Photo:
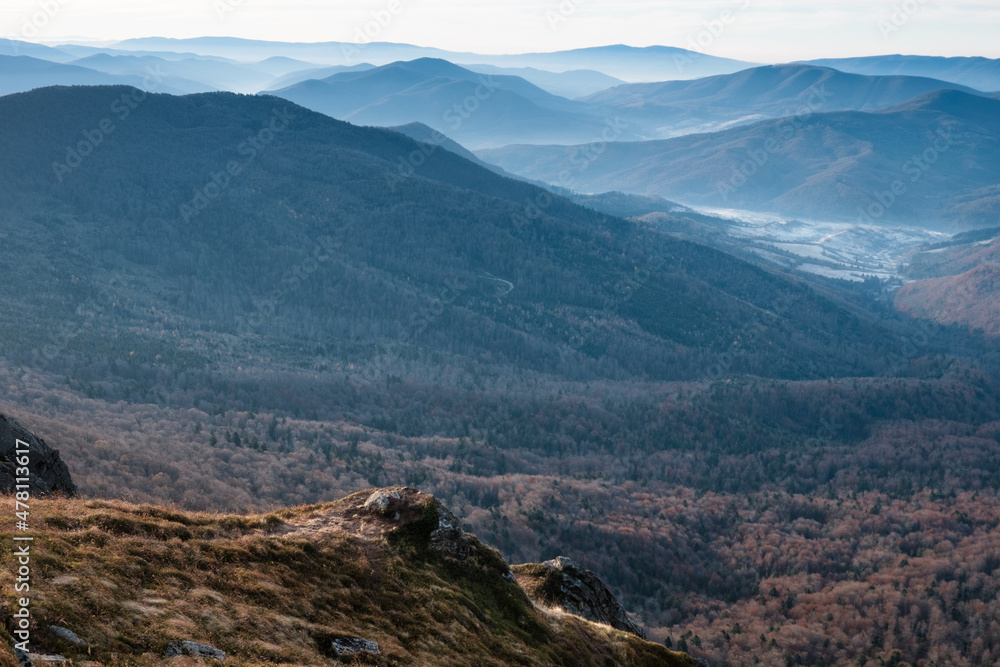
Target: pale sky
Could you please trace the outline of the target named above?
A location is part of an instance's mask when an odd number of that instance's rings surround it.
[[[311,0],[1,0],[0,36],[52,44],[69,41],[112,40],[151,36],[175,37],[228,36],[281,41],[356,41],[358,31],[381,16],[374,41],[398,42],[480,53],[514,53],[555,50],[620,43],[636,46],[663,45],[691,48],[714,55],[761,62],[898,53],[928,55],[1000,57],[1000,3],[996,0],[969,0],[962,2],[933,2],[929,0],[843,0],[839,2],[768,0],[727,0],[656,2],[633,0],[365,0],[346,2]]]

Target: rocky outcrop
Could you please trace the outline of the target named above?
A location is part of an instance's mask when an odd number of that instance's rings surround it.
[[[540,564],[517,565],[512,568],[516,579],[535,601],[548,606],[561,608],[568,612],[594,622],[603,623],[620,630],[645,638],[645,633],[630,617],[611,591],[597,575],[576,565],[572,560],[563,556]]]
[[[16,449],[16,442],[20,440],[29,445],[28,463],[30,491],[34,495],[44,495],[57,492],[75,496],[77,490],[66,465],[57,451],[12,419],[0,414],[0,492],[11,493],[15,491],[18,465]]]
[[[430,520],[434,525],[430,526],[429,542],[431,548],[445,556],[459,560],[467,559],[471,549],[469,540],[461,528],[458,520],[453,513],[436,499],[410,487],[392,487],[374,491],[364,503],[363,508],[369,512],[402,524],[408,524],[418,519]]]

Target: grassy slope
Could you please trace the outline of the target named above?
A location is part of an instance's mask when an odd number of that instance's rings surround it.
[[[210,644],[227,652],[227,665],[298,664],[340,664],[322,649],[332,636],[360,636],[380,643],[382,665],[680,665],[693,664],[687,657],[604,626],[535,608],[520,588],[501,577],[507,566],[497,553],[471,538],[472,555],[463,562],[448,560],[429,548],[429,531],[437,525],[437,503],[429,496],[420,496],[423,513],[400,524],[362,511],[367,491],[336,502],[247,517],[184,513],[117,502],[59,499],[36,502],[31,509],[35,535],[32,606],[36,624],[32,642],[76,660],[96,660],[103,665],[151,665],[168,663],[163,655],[169,641],[184,639]],[[82,650],[54,637],[48,625],[67,626],[91,644]],[[13,604],[12,569],[4,567],[0,579],[6,610]],[[6,635],[0,665],[16,664]],[[10,530],[3,531],[4,557],[10,556]]]

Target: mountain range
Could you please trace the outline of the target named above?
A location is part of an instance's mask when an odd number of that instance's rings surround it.
[[[440,59],[420,59],[357,71],[341,72],[321,80],[309,80],[272,93],[298,104],[333,117],[362,125],[393,126],[419,122],[445,133],[469,148],[500,146],[517,142],[575,142],[598,139],[604,136],[628,139],[636,136],[628,129],[595,113],[590,107],[547,92],[519,77],[506,75],[480,74]]]
[[[195,57],[169,60],[158,56],[133,56],[99,53],[76,60],[71,64],[115,75],[155,76],[155,80],[187,93],[226,90],[236,92],[253,93],[268,85],[277,77],[287,74],[286,68],[280,68],[272,75],[273,67],[266,64],[244,65],[212,58]],[[310,64],[303,63],[304,68]]]
[[[987,92],[1000,90],[1000,60],[980,57],[948,57],[901,55],[885,55],[864,57],[823,59],[807,61],[811,64],[834,68],[841,71],[875,76],[894,75],[902,75],[934,78],[966,86]]]
[[[560,185],[571,182],[576,190],[598,192],[612,190],[657,195],[690,205],[768,211],[823,220],[846,220],[863,224],[900,223],[958,228],[995,224],[1000,203],[995,174],[1000,173],[1000,103],[994,99],[948,90],[931,93],[893,107],[873,112],[807,113],[782,119],[764,121],[719,132],[646,142],[622,142],[571,147],[553,146],[514,146],[477,152],[480,157],[515,174]]]
[[[535,68],[556,72],[576,70],[592,70],[627,81],[650,81],[683,78],[695,78],[738,71],[753,65],[742,61],[720,58],[696,51],[666,46],[637,47],[614,45],[545,53],[494,55],[457,52],[411,45],[379,42],[336,42],[305,44],[260,41],[220,37],[205,37],[189,39],[153,38],[127,39],[113,46],[121,50],[194,52],[245,61],[257,61],[277,55],[331,65],[353,65],[363,61],[381,65],[398,61],[425,58],[445,59],[463,65],[487,65],[509,68]]]
[[[129,88],[51,88],[0,98],[0,111],[10,122],[0,130],[6,150],[0,159],[10,249],[54,267],[46,279],[5,271],[7,311],[32,314],[15,326],[26,327],[44,312],[72,315],[80,298],[106,299],[108,276],[118,276],[128,288],[113,300],[125,334],[152,354],[208,355],[212,336],[243,331],[237,346],[262,345],[282,359],[289,353],[278,340],[306,336],[340,356],[362,340],[415,341],[450,354],[479,355],[549,373],[561,367],[569,345],[579,373],[631,373],[681,377],[703,366],[706,351],[738,341],[748,325],[774,328],[772,343],[787,341],[783,352],[750,340],[740,363],[760,373],[786,375],[851,372],[858,359],[827,348],[814,323],[832,317],[843,343],[872,349],[860,358],[879,359],[874,350],[896,344],[894,334],[879,333],[872,317],[786,277],[572,203],[532,185],[502,177],[456,155],[390,131],[353,126],[270,97],[206,94],[181,97],[142,94]],[[176,339],[149,336],[148,325],[161,320],[184,335]],[[40,318],[34,334],[18,336],[24,346],[51,334]],[[450,305],[440,315],[414,316],[439,303],[442,293]],[[802,302],[794,311],[773,306],[782,297]],[[309,264],[308,280],[289,272]],[[50,247],[66,248],[66,256],[52,257]]]
[[[658,83],[619,85],[580,99],[599,108],[611,109],[626,121],[651,130],[656,138],[713,131],[761,120],[794,116],[799,114],[838,111],[872,111],[893,106],[927,93],[950,88],[977,95],[977,90],[929,78],[905,76],[867,76],[844,73],[830,68],[793,64],[752,68],[733,74],[721,75],[689,81],[670,81]]]
[[[0,55],[0,96],[52,85],[128,85],[145,88],[159,86],[162,92],[181,94],[182,90],[174,87],[165,81],[160,83],[150,74],[110,74],[70,64],[61,64],[26,56],[8,56]]]

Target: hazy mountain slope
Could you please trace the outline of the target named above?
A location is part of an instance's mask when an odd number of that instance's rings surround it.
[[[594,116],[590,107],[551,94],[518,77],[478,74],[443,60],[423,59],[415,61],[395,63],[370,70],[342,72],[322,80],[311,80],[273,92],[279,96],[316,111],[357,124],[391,126],[420,122],[448,135],[469,147],[497,146],[512,142],[575,141],[599,138],[609,130],[606,118]]]
[[[133,85],[148,88],[156,82],[153,78],[137,75],[114,75],[75,65],[55,63],[26,56],[0,56],[0,95],[6,95],[54,85],[74,86],[85,85]],[[181,92],[164,83],[159,89],[163,92]]]
[[[455,517],[433,497],[398,487],[380,491],[392,515],[364,503],[376,494],[361,492],[334,503],[289,509],[265,515],[229,516],[184,513],[162,507],[101,501],[56,500],[32,508],[38,524],[31,556],[37,578],[32,580],[32,646],[40,654],[59,654],[81,662],[97,660],[106,665],[190,664],[191,658],[168,658],[180,642],[193,641],[210,650],[223,652],[226,663],[322,665],[358,664],[397,665],[634,665],[695,666],[694,659],[631,635],[572,616],[537,609],[515,581],[501,555],[455,527],[441,528]],[[17,665],[11,641],[6,641],[0,659],[4,665]],[[13,590],[13,577],[0,574],[6,589]],[[51,626],[69,629],[60,636]]]
[[[146,77],[150,82],[150,86],[167,86],[184,94],[225,89],[230,89],[228,85],[223,88],[208,82],[214,78],[209,71],[211,67],[204,61],[170,61],[154,56],[116,56],[105,54],[97,54],[72,61],[74,65],[118,76],[133,76]],[[192,62],[197,76],[205,77],[199,81],[184,77],[192,73]],[[239,86],[238,77],[230,80],[232,85]]]
[[[167,84],[186,93],[220,90],[247,93],[256,92],[276,78],[264,68],[259,70],[251,66],[204,58],[189,58],[170,60],[155,56],[133,56],[111,55],[101,53],[78,59],[74,64],[113,74],[143,76],[154,75]]]
[[[0,55],[13,56],[27,56],[54,62],[65,63],[74,59],[74,57],[62,50],[43,45],[25,41],[0,38]]]
[[[899,104],[918,96],[941,89],[959,89],[971,94],[978,93],[973,89],[929,78],[897,76],[865,76],[840,72],[829,68],[793,64],[761,67],[730,74],[689,81],[623,85],[586,97],[582,101],[614,109],[628,120],[657,128],[657,134],[664,138],[675,134],[710,131],[730,125],[799,114],[848,110],[871,111]]]
[[[994,261],[978,265],[963,274],[939,278],[930,278],[909,283],[900,288],[895,297],[895,304],[898,310],[912,316],[930,319],[943,324],[962,324],[974,329],[980,329],[993,338],[1000,336],[1000,263]]]
[[[910,315],[948,324],[960,324],[982,330],[990,336],[1000,336],[1000,229],[992,228],[958,235],[951,241],[915,254],[906,268],[906,275],[914,280],[904,285],[895,295],[896,308]]]
[[[473,163],[500,175],[512,178],[518,178],[495,166],[482,161],[473,153],[445,135],[421,123],[411,123],[406,125],[387,128],[404,134],[417,141],[437,146]]]
[[[274,77],[279,77],[286,76],[293,73],[317,68],[318,64],[281,56],[273,56],[250,65],[256,70],[264,72]]]
[[[324,79],[339,73],[350,71],[360,71],[374,69],[376,66],[369,63],[362,63],[353,66],[342,65],[314,68],[297,71],[278,77],[270,84],[264,92],[269,92],[289,87],[305,81]]]
[[[466,68],[479,73],[514,76],[520,77],[553,94],[572,99],[581,97],[625,83],[624,81],[595,70],[574,70],[559,72],[552,72],[532,67],[509,68],[490,65],[465,65]]]
[[[431,151],[398,133],[352,126],[271,98],[213,94],[182,97],[151,95],[74,170],[54,168],[83,137],[79,128],[96,128],[127,90],[119,88],[54,88],[0,99],[5,151],[0,157],[8,248],[34,258],[49,257],[32,279],[7,267],[4,313],[25,313],[16,326],[33,330],[16,344],[31,347],[51,333],[49,318],[90,316],[76,311],[78,301],[109,298],[108,279],[123,280],[112,323],[149,354],[179,355],[176,363],[200,363],[197,356],[221,354],[208,340],[219,334],[241,333],[235,348],[249,346],[283,364],[304,354],[286,347],[287,339],[314,340],[334,356],[363,341],[381,341],[391,348],[403,342],[547,372],[568,372],[561,359],[570,353],[575,373],[647,374],[678,377],[705,372],[705,356],[745,346],[737,365],[758,374],[801,375],[870,371],[899,340],[866,315],[790,280],[719,253],[577,206],[530,185],[498,176],[446,151]],[[251,141],[287,109],[295,117],[270,142],[254,150]],[[757,323],[773,330],[767,345],[739,334]],[[167,329],[187,332],[176,340],[151,333],[147,325],[162,318]],[[844,344],[835,350],[825,344],[832,327]],[[226,180],[227,163],[241,172]],[[132,344],[106,340],[97,347]],[[844,354],[857,345],[867,352]]]
[[[602,191],[613,190],[658,195],[688,204],[767,211],[820,219],[971,227],[995,224],[1000,196],[996,186],[1000,163],[1000,102],[956,91],[940,91],[876,113],[844,112],[766,121],[715,133],[682,137],[660,141],[570,147],[552,146],[516,146],[477,152],[481,157],[518,175],[554,183],[570,179],[579,190]]]
[[[1000,262],[1000,243],[996,242],[1000,234],[1000,228],[993,227],[959,234],[944,242],[936,244],[913,255],[905,268],[905,276],[917,280],[958,275],[982,264]]]
[[[834,68],[846,72],[870,75],[901,75],[931,77],[971,87],[983,91],[994,91],[1000,89],[1000,60],[977,57],[949,57],[894,55],[812,60],[810,64]]]

